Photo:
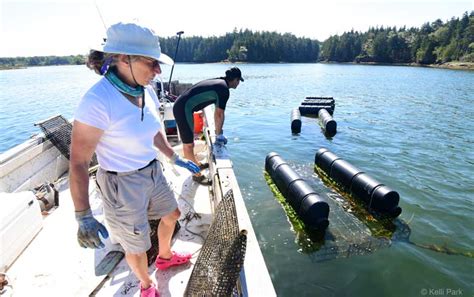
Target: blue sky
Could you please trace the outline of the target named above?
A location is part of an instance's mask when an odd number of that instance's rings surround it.
[[[1,23],[0,28],[1,35],[0,57],[84,54],[105,35],[105,29],[96,7],[100,10],[106,26],[122,20],[138,19],[143,23],[151,25],[160,36],[174,36],[175,32],[183,30],[186,36],[219,36],[231,31],[235,28],[246,28],[256,31],[276,31],[282,33],[290,32],[300,37],[304,36],[322,41],[332,35],[354,30],[365,31],[371,26],[395,26],[420,27],[424,22],[440,19],[445,21],[453,17],[461,17],[464,12],[474,10],[474,0],[364,0],[360,1],[350,0],[293,0],[289,1],[273,0],[236,0],[232,1],[202,0],[195,1],[173,0],[82,0],[0,0]]]

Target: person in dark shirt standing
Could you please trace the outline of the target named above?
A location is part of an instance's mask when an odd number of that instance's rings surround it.
[[[215,122],[216,144],[221,145],[225,145],[227,140],[223,133],[224,115],[227,102],[229,98],[229,88],[236,89],[240,82],[244,82],[240,69],[236,67],[232,67],[225,72],[225,77],[205,80],[197,83],[185,92],[179,96],[174,105],[173,111],[181,138],[183,143],[183,147],[184,157],[194,162],[200,166],[201,170],[207,168],[209,164],[202,164],[198,162],[194,153],[194,122],[193,113],[202,109],[211,104],[216,104],[214,118]],[[204,185],[210,185],[211,181],[199,173],[193,175],[193,180]]]

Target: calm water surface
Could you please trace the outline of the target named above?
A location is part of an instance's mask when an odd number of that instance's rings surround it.
[[[406,241],[395,241],[388,247],[369,254],[321,262],[315,261],[314,255],[302,253],[284,211],[267,186],[263,173],[265,156],[272,151],[279,153],[324,197],[333,192],[318,179],[313,170],[314,154],[321,147],[327,147],[338,155],[399,192],[403,211],[400,219],[409,223],[411,230],[410,241],[423,246],[435,245],[462,252],[474,251],[474,179],[474,72],[407,67],[305,64],[242,64],[241,68],[246,81],[232,91],[226,114],[225,132],[239,182],[263,253],[277,292],[281,296],[436,296],[447,296],[458,290],[465,296],[474,296],[474,259],[465,256],[445,254],[419,247]],[[0,71],[0,152],[22,142],[38,130],[32,123],[60,113],[70,119],[81,96],[99,77],[82,66],[63,66]],[[296,136],[290,133],[290,112],[306,96],[333,96],[336,100],[335,118],[338,124],[338,134],[330,141],[323,136],[315,119],[303,118],[302,133]],[[179,64],[175,67],[174,78],[193,83],[203,79],[222,75],[229,66],[218,64],[196,65]],[[163,76],[166,80],[170,69],[166,68]]]

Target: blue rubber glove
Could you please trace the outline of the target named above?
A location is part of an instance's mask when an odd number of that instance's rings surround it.
[[[217,136],[216,134],[216,139],[215,143],[219,145],[223,145],[227,144],[227,138],[222,134],[218,134]]]
[[[200,172],[200,169],[198,165],[191,161],[183,158],[181,158],[175,153],[174,153],[171,159],[174,163],[175,164],[179,166],[187,169],[193,174]]]
[[[99,232],[103,238],[108,238],[109,234],[104,225],[100,223],[93,217],[91,209],[86,209],[88,210],[77,212],[75,213],[76,219],[79,225],[77,236],[78,240],[80,246],[84,248],[102,248],[105,246],[102,242],[99,236]]]

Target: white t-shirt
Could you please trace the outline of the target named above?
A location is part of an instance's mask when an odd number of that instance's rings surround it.
[[[157,156],[157,149],[153,143],[154,137],[160,129],[160,120],[158,112],[159,104],[158,98],[150,85],[145,88],[145,105],[143,123],[141,119],[141,108],[133,104],[120,93],[104,76],[83,96],[75,113],[75,120],[105,131],[96,148],[97,161],[103,169],[110,171],[123,172],[135,170],[144,167]]]

